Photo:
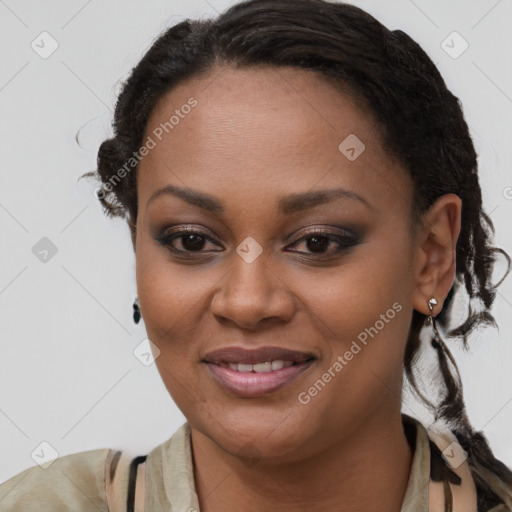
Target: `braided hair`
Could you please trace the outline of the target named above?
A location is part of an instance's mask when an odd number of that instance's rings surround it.
[[[384,146],[400,161],[410,174],[414,183],[412,219],[417,222],[436,199],[445,194],[454,193],[462,199],[461,229],[456,248],[456,272],[455,281],[436,320],[447,336],[462,339],[464,349],[468,350],[468,336],[479,325],[496,323],[490,312],[499,283],[492,285],[492,271],[498,253],[503,254],[508,262],[507,275],[510,269],[510,259],[506,252],[491,245],[494,228],[491,220],[482,207],[482,198],[477,171],[477,157],[459,99],[450,92],[435,65],[418,44],[400,29],[391,31],[365,11],[352,5],[317,0],[250,0],[234,5],[215,19],[185,20],[171,27],[158,37],[124,83],[116,105],[113,123],[114,136],[101,144],[97,157],[97,171],[84,175],[100,177],[103,189],[99,199],[106,214],[127,219],[133,235],[137,213],[136,173],[131,172],[112,187],[114,175],[130,161],[134,172],[137,168],[132,156],[141,145],[148,118],[158,99],[179,83],[210,70],[214,65],[224,63],[236,66],[290,66],[313,71],[336,82],[340,88],[368,107],[381,132]],[[440,403],[434,404],[421,391],[413,371],[420,353],[420,336],[426,316],[414,310],[404,358],[404,372],[416,395],[439,417],[447,423],[468,455],[468,462],[476,484],[479,511],[500,504],[512,507],[512,471],[494,457],[483,432],[475,432],[467,417],[457,365],[447,347],[435,342],[445,392]],[[465,291],[470,299],[465,322],[449,330],[454,298]]]

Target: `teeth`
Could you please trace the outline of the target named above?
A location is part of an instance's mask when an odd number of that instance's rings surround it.
[[[271,366],[271,370],[278,370],[284,367],[284,361],[280,360],[275,360],[277,361],[272,361]]]
[[[232,370],[242,372],[249,372],[253,371],[257,373],[264,373],[279,370],[285,367],[293,365],[293,361],[274,360],[276,361],[268,361],[260,363],[253,364],[235,363],[220,363],[220,365],[224,367],[228,367]]]
[[[255,372],[260,373],[271,372],[272,370],[272,364],[269,360],[268,362],[260,363],[252,365]]]

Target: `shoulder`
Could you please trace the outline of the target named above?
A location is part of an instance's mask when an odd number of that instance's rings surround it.
[[[427,430],[431,448],[431,477],[433,481],[431,487],[440,486],[440,475],[443,473],[447,474],[453,500],[454,512],[458,510],[481,512],[512,512],[511,508],[503,502],[502,498],[486,488],[482,488],[474,473],[474,465],[469,452],[469,448],[464,439],[459,437],[447,427],[440,427],[432,428],[432,424]],[[499,480],[499,484],[504,489],[505,483]],[[465,445],[466,451],[461,443]],[[507,492],[510,493],[510,487]]]
[[[105,473],[106,463],[112,450],[104,448],[69,454],[58,458],[45,468],[38,465],[29,468],[19,473],[0,485],[0,509],[4,512],[20,512],[29,510],[48,511],[56,512],[72,510],[77,511],[103,511],[108,512],[105,490]]]
[[[0,485],[0,512],[24,512],[36,510],[40,512],[117,512],[126,511],[128,501],[137,504],[139,499],[137,486],[140,482],[143,491],[145,480],[145,462],[148,457],[150,475],[154,476],[154,482],[150,482],[153,495],[165,498],[165,484],[162,480],[163,474],[168,470],[167,455],[186,460],[191,473],[191,454],[185,450],[186,432],[182,426],[173,436],[154,448],[149,455],[137,455],[130,449],[120,450],[105,448],[74,453],[57,458],[48,467],[33,466],[15,475]],[[151,510],[161,510],[155,507]]]

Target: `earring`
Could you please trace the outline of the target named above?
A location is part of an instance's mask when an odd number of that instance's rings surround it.
[[[433,310],[433,306],[437,305],[438,304],[437,300],[433,297],[430,299],[429,299],[427,303],[430,311],[430,315],[427,317],[426,321],[426,325],[432,325],[434,320],[434,318],[432,314]]]
[[[430,315],[426,318],[426,325],[432,325],[434,332],[434,337],[431,343],[434,348],[438,349],[442,348],[443,344],[435,323],[435,319],[432,314],[434,306],[438,304],[437,300],[433,296],[427,303],[430,311]]]
[[[138,298],[135,298],[133,305],[133,319],[136,325],[137,324],[140,322],[141,315],[139,307]]]
[[[449,349],[441,337],[437,328],[434,316],[432,315],[433,307],[438,304],[436,299],[433,297],[427,301],[430,313],[426,320],[426,325],[432,325],[434,333],[431,343],[432,347],[436,350],[443,379],[448,393],[441,403],[436,409],[434,416],[436,422],[443,414],[447,419],[449,415],[454,420],[458,421],[458,412],[456,419],[451,411],[456,410],[461,410],[463,415],[465,407],[462,395],[462,383],[459,371],[455,360]],[[449,402],[448,396],[453,396],[453,402],[457,407],[450,407],[449,412],[445,414],[443,411]]]

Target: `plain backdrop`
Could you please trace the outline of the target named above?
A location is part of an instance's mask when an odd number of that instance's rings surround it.
[[[81,174],[94,169],[98,145],[109,135],[112,110],[120,84],[160,32],[187,17],[212,17],[230,5],[226,0],[65,0],[0,0],[0,145],[1,149],[0,228],[1,237],[0,294],[0,482],[36,463],[31,455],[47,442],[61,455],[98,448],[121,448],[135,454],[144,454],[169,437],[185,420],[167,393],[154,364],[145,367],[132,351],[146,338],[143,321],[137,327],[132,320],[132,303],[135,296],[134,257],[125,221],[106,219],[94,195],[95,182],[78,179]],[[360,0],[351,2],[367,10],[390,29],[402,29],[420,43],[438,67],[452,92],[461,99],[478,153],[485,206],[497,229],[495,244],[512,253],[510,222],[512,210],[512,30],[512,1],[506,0],[394,0]],[[477,429],[483,429],[496,455],[512,467],[512,281],[509,277],[499,289],[493,312],[501,329],[488,328],[473,335],[469,354],[450,344],[460,367],[470,419]],[[41,261],[40,246],[49,251],[45,262]],[[51,50],[53,44],[59,47],[45,59],[40,54]]]

